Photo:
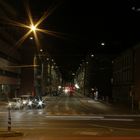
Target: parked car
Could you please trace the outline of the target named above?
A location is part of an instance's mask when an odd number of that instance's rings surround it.
[[[21,98],[11,98],[13,99],[9,100],[8,104],[8,108],[16,110],[17,109],[22,109],[23,108],[23,104],[22,103]]]
[[[23,106],[24,107],[28,106],[29,103],[32,97],[31,95],[22,95],[20,96]]]
[[[30,96],[27,102],[27,105],[26,105],[28,109],[33,109],[35,106],[34,101],[34,97],[31,96],[31,98]]]
[[[38,96],[36,96],[33,101],[34,108],[39,109],[41,109],[45,107],[46,105],[46,99],[44,100],[43,101],[42,97]]]

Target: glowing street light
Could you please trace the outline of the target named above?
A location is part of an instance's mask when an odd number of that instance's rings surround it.
[[[95,57],[94,56],[94,54],[91,54],[91,58]]]
[[[136,12],[140,12],[140,8],[136,8],[134,5],[132,8],[132,10]]]
[[[40,52],[43,52],[43,49],[40,49]]]
[[[102,41],[101,46],[105,46],[105,43],[103,42]]]
[[[47,29],[43,29],[39,28],[39,25],[46,19],[47,19],[50,14],[56,9],[57,5],[53,7],[53,5],[50,9],[45,12],[44,13],[36,23],[33,22],[32,14],[31,13],[28,5],[27,4],[26,11],[27,9],[27,14],[29,19],[30,25],[25,25],[27,24],[22,23],[12,20],[8,19],[8,22],[7,23],[11,25],[20,27],[29,29],[19,40],[16,44],[16,46],[20,46],[28,36],[32,33],[33,33],[34,38],[36,44],[38,49],[39,49],[40,45],[41,47],[39,40],[37,33],[37,32],[41,32],[52,36],[59,37],[63,38],[59,32],[51,31]],[[33,38],[31,38],[29,39],[33,39]]]
[[[30,40],[33,40],[33,37],[31,35]]]
[[[75,73],[72,73],[73,76],[75,76]]]
[[[30,28],[32,32],[35,32],[37,28],[35,27],[37,26],[31,25]]]

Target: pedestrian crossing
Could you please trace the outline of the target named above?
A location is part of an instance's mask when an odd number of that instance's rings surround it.
[[[44,109],[39,109],[41,110],[12,110],[11,112],[12,116],[18,116],[16,117],[25,116],[23,115],[28,116],[26,115],[33,116],[31,115],[36,116],[41,116],[39,115],[45,116],[49,116],[47,117],[51,116],[49,117],[55,116],[59,118],[61,116],[69,117],[67,116],[69,116],[77,118],[79,117],[83,118],[87,116],[94,117],[92,118],[97,117],[99,116],[100,119],[100,116],[109,117],[124,117],[122,118],[126,117],[130,118],[131,117],[140,118],[140,114],[118,114],[116,113],[112,114],[114,113],[108,114],[104,114],[98,113],[100,114],[96,113],[98,114],[92,113],[86,113],[80,112],[82,113],[76,112],[71,113],[69,112],[51,112],[50,110],[48,111]],[[0,117],[5,116],[9,115],[8,114],[8,110],[3,110],[1,111],[0,112]]]
[[[73,122],[73,123],[77,123],[79,122],[83,123],[83,121],[86,125],[86,122],[90,124],[87,125],[91,126],[98,122],[102,125],[102,121],[106,126],[109,122],[109,124],[116,122],[117,124],[126,123],[130,124],[136,121],[137,119],[140,120],[140,116],[138,115],[114,115],[110,114],[102,115],[95,114],[91,115],[53,115],[48,115],[46,111],[44,110],[27,110],[21,111],[17,110],[11,112],[11,127],[15,129],[22,129],[26,128],[30,129],[41,128],[43,129],[47,127],[49,128],[52,127],[52,122],[59,123],[58,127],[62,126],[61,125],[61,123],[66,122],[70,124]],[[8,126],[8,114],[5,110],[5,112],[0,112],[0,128],[4,128]],[[134,123],[137,124],[137,123],[138,122]]]

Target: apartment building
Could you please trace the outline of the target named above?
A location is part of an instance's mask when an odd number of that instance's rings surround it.
[[[9,97],[17,96],[20,86],[20,75],[21,71],[20,68],[16,67],[20,64],[20,56],[16,48],[15,47],[16,40],[15,38],[16,34],[16,30],[8,25],[5,24],[7,18],[10,17],[15,17],[16,15],[16,13],[12,7],[6,3],[4,2],[6,1],[1,0],[0,3],[0,17],[2,22],[0,24],[0,100],[5,100]]]
[[[139,71],[140,73],[140,67],[139,63],[140,59],[140,44],[137,44],[137,45],[127,50],[114,59],[113,64],[113,89],[113,95],[114,101],[118,102],[116,103],[121,103],[127,106],[131,109],[140,109],[140,76]]]

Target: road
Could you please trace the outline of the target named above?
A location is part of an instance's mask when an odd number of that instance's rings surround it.
[[[102,140],[115,138],[124,139],[140,139],[140,114],[132,114],[125,110],[114,107],[112,105],[103,103],[99,101],[95,101],[87,97],[79,96],[76,93],[72,98],[67,95],[63,94],[60,96],[56,96],[48,97],[47,106],[43,109],[35,109],[11,110],[12,126],[12,131],[19,131],[24,133],[24,136],[20,137],[12,138],[4,138],[7,139],[12,139],[16,140],[20,139],[25,140],[31,139],[29,140],[36,139],[42,140],[46,139],[59,139],[57,138],[66,139],[94,139],[104,139]],[[6,107],[1,107],[0,112],[0,131],[5,131],[7,128],[8,113]]]

